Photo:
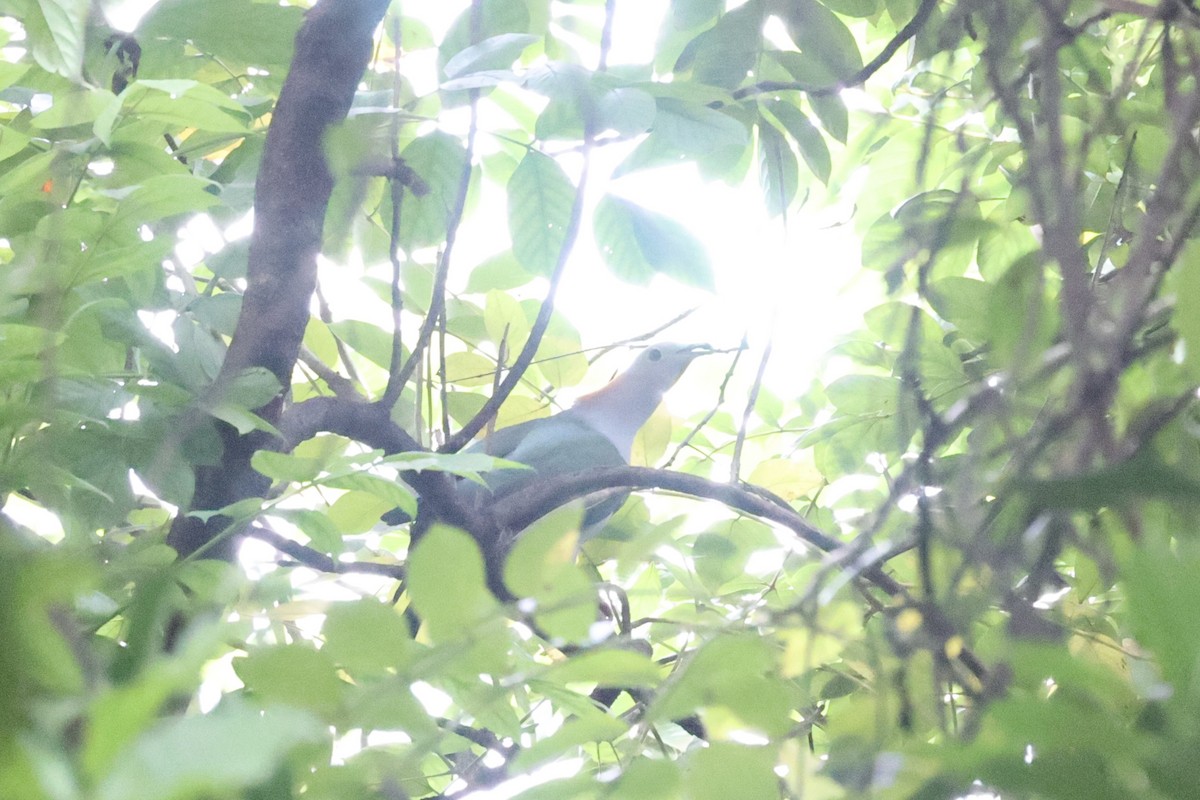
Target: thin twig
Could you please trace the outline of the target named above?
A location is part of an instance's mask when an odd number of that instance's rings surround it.
[[[664,464],[662,468],[669,468],[688,446],[693,439],[711,420],[724,404],[727,387],[736,371],[741,355],[747,348],[746,338],[744,336],[741,345],[735,350],[735,354],[720,385],[717,399],[715,404],[695,426],[687,434]]]
[[[758,366],[742,417],[732,455],[730,471],[730,482],[736,482],[740,480],[741,455],[751,414],[753,413],[762,384],[765,372],[772,350],[772,341],[768,339]]]
[[[904,43],[915,36],[927,22],[939,0],[922,0],[913,17],[884,47],[877,56],[852,75],[847,78],[825,86],[816,86],[799,82],[764,81],[736,90],[732,96],[734,100],[782,91],[800,91],[812,97],[834,96],[845,89],[861,85],[869,79],[891,59]],[[713,104],[717,107],[723,104]]]

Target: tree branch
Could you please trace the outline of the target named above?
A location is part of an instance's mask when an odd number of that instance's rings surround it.
[[[815,86],[800,82],[764,81],[736,90],[732,95],[734,100],[782,91],[800,91],[812,97],[832,96],[845,89],[861,85],[868,80],[891,59],[903,44],[916,35],[927,22],[939,0],[922,0],[913,17],[884,47],[877,56],[848,78],[826,86]],[[717,108],[724,104],[716,104]]]
[[[345,118],[372,51],[374,30],[389,5],[388,0],[323,0],[311,9],[296,39],[295,57],[272,116],[256,186],[254,230],[250,245],[247,286],[235,332],[211,394],[218,396],[245,368],[264,367],[274,374],[284,390],[255,413],[273,425],[279,418],[309,315],[309,303],[316,286],[316,260],[333,179],[323,154],[323,138],[329,127]],[[249,467],[253,452],[272,443],[269,434],[259,431],[243,437],[223,422],[219,427],[225,449],[219,466],[198,468],[192,509],[212,510],[264,492],[270,482]],[[218,514],[205,522],[183,514],[175,518],[167,540],[183,557],[205,546],[229,521]],[[232,536],[213,549],[213,557],[232,558]]]

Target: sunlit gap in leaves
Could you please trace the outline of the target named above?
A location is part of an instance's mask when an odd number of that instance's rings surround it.
[[[579,758],[574,758],[552,763],[536,769],[525,775],[519,775],[504,781],[496,786],[462,795],[462,800],[509,800],[537,786],[556,780],[568,778],[578,774],[585,761]],[[453,792],[456,786],[461,790],[462,786],[456,782],[449,787],[448,792]]]
[[[27,529],[51,544],[57,544],[63,540],[65,533],[58,516],[39,505],[27,499],[17,491],[5,496],[2,514],[17,525]]]

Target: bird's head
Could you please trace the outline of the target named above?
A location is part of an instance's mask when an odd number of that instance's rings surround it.
[[[710,345],[703,344],[656,343],[647,346],[640,352],[630,367],[621,377],[628,379],[630,383],[643,386],[648,390],[662,394],[672,387],[680,378],[695,358],[716,352]]]

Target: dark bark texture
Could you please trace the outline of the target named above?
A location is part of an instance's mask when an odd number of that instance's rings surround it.
[[[247,286],[237,327],[212,395],[215,400],[241,371],[256,367],[269,369],[286,392],[309,316],[309,303],[316,286],[316,261],[333,180],[323,152],[323,138],[330,127],[344,119],[372,52],[372,36],[388,6],[388,0],[323,0],[310,11],[296,39],[295,57],[274,111],[256,185],[254,230],[250,244]],[[260,496],[268,489],[268,481],[249,467],[254,451],[273,446],[272,437],[262,431],[243,436],[231,427],[220,422],[223,456],[219,466],[197,468],[193,510],[214,510],[247,497]],[[182,515],[175,520],[167,541],[184,557],[204,548],[206,557],[230,558],[233,553],[233,537],[213,541],[230,523],[220,514],[205,521]],[[278,422],[283,409],[283,392],[256,412],[272,425]]]

